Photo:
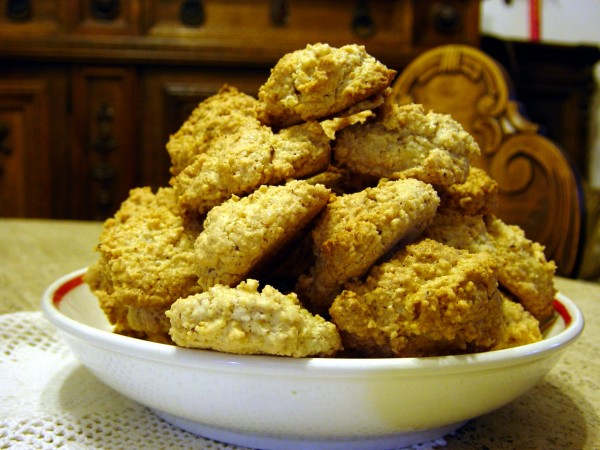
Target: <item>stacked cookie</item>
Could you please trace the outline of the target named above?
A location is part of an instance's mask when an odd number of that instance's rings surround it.
[[[236,353],[290,356],[354,356],[383,357],[422,356],[484,351],[532,342],[541,338],[539,322],[552,314],[554,264],[545,260],[541,247],[495,217],[497,186],[484,172],[471,166],[480,151],[474,139],[450,116],[424,111],[420,105],[395,106],[387,102],[394,73],[356,44],[337,48],[317,43],[282,57],[255,99],[227,85],[196,108],[166,146],[172,161],[170,184],[153,193],[149,188],[134,188],[115,216],[107,220],[97,248],[100,257],[84,277],[118,333],[165,343]]]

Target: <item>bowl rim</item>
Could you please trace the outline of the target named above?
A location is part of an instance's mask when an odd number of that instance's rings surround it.
[[[560,320],[564,321],[566,327],[555,335],[534,343],[506,349],[478,353],[446,356],[395,358],[355,358],[319,357],[297,358],[262,355],[239,355],[207,350],[182,348],[173,345],[157,343],[120,335],[85,324],[69,317],[60,311],[59,305],[62,299],[78,287],[88,288],[82,278],[88,268],[82,268],[59,277],[45,289],[41,301],[41,307],[45,318],[64,334],[103,349],[141,359],[202,370],[239,371],[268,374],[280,374],[304,376],[356,377],[376,372],[378,376],[424,376],[438,374],[441,368],[444,373],[494,369],[498,367],[520,364],[526,361],[544,358],[574,342],[584,329],[584,315],[572,300],[558,291],[554,304]]]

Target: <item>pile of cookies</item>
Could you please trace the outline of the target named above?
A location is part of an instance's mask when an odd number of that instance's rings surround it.
[[[527,239],[518,227],[507,225],[495,216],[498,185],[483,171],[471,165],[480,152],[475,140],[450,116],[425,111],[421,105],[395,105],[388,101],[394,73],[356,44],[337,48],[317,43],[286,55],[275,65],[256,99],[228,85],[199,105],[166,145],[172,162],[170,184],[154,192],[148,187],[133,188],[117,213],[105,222],[97,247],[99,258],[84,277],[117,333],[163,343],[242,354],[262,354],[301,357],[407,357],[479,352],[521,345],[542,339],[539,324],[552,316],[554,263],[545,259],[542,246]]]

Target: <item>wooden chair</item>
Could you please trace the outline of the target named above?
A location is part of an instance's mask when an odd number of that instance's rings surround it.
[[[528,237],[543,244],[548,258],[556,262],[559,275],[575,277],[579,268],[585,231],[585,209],[582,180],[558,145],[538,134],[538,125],[529,121],[521,114],[519,105],[512,95],[510,88],[511,83],[502,66],[477,48],[461,45],[445,45],[428,51],[419,56],[400,73],[394,82],[391,100],[400,104],[419,103],[436,112],[451,114],[476,140],[480,146],[482,154],[476,165],[486,170],[498,182],[500,194],[498,216],[507,223],[516,224],[523,228]]]

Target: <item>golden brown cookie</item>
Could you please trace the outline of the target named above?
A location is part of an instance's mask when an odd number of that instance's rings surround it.
[[[234,87],[225,85],[214,95],[201,102],[192,112],[176,133],[171,136],[166,146],[172,162],[171,171],[172,175],[177,175],[189,165],[194,162],[198,155],[205,153],[214,139],[226,134],[235,134],[240,130],[250,127],[260,127],[257,117],[257,110],[258,100],[239,91]]]
[[[295,294],[284,295],[267,285],[260,292],[258,281],[250,279],[233,288],[220,285],[211,287],[208,291],[176,301],[167,313],[171,323],[170,335],[179,346],[204,349],[208,349],[237,354],[261,354],[297,357],[318,356],[332,356],[342,349],[340,337],[335,326],[319,316],[314,316],[302,307]]]
[[[495,249],[495,256],[499,263],[499,282],[518,299],[525,309],[541,322],[553,313],[553,303],[556,293],[554,285],[554,277],[557,265],[552,261],[548,261],[544,253],[544,246],[527,238],[522,229],[515,225],[508,225],[498,218],[491,217],[486,220],[486,228]]]
[[[496,350],[524,345],[537,342],[543,339],[540,329],[538,320],[525,310],[521,304],[513,301],[507,296],[503,294],[502,296],[503,302],[502,306],[503,316],[503,324],[501,328],[501,332],[497,342],[491,350]]]
[[[378,120],[351,126],[338,132],[333,151],[334,163],[346,168],[352,172],[378,177],[394,179],[415,178],[431,184],[448,186],[466,181],[471,161],[481,153],[473,137],[464,130],[460,124],[449,116],[432,112],[425,113],[422,105],[413,104],[400,106],[388,105],[381,113]]]
[[[267,127],[249,127],[235,134],[224,135],[213,141],[211,148],[199,157],[171,181],[179,196],[179,204],[190,215],[203,215],[235,194],[239,196],[249,194],[262,185],[279,184],[290,178],[302,177],[325,170],[329,166],[330,156],[330,140],[317,122],[310,122],[274,133]]]
[[[165,314],[171,305],[156,308],[150,307],[141,307],[127,306],[127,328],[143,336],[144,339],[154,342],[169,344],[173,343],[169,335],[170,324],[169,320]]]
[[[259,118],[264,124],[280,128],[308,121],[327,118],[360,102],[382,93],[389,87],[396,73],[386,67],[366,52],[364,46],[354,45],[347,45],[340,48],[335,48],[323,43],[317,43],[283,56],[272,69],[269,79],[260,87],[258,97],[260,103]],[[363,106],[370,108],[381,103],[370,101]]]
[[[366,189],[357,193],[333,197],[323,214],[318,219],[313,230],[313,249],[317,260],[309,274],[299,280],[297,289],[301,298],[310,302],[312,310],[322,314],[326,312],[335,296],[339,293],[345,283],[357,277],[364,275],[375,262],[389,251],[400,241],[415,238],[429,223],[435,214],[439,199],[434,189],[429,185],[414,179],[392,181],[383,181],[376,187]]]
[[[425,233],[429,237],[445,244],[475,252],[486,252],[492,255],[498,263],[498,281],[507,290],[537,319],[542,321],[553,313],[552,303],[556,292],[554,285],[555,263],[546,259],[543,246],[527,238],[522,229],[517,226],[505,224],[502,220],[492,215],[486,217],[466,215],[452,210],[445,210],[438,213]]]
[[[185,221],[180,215],[175,194],[171,188],[161,188],[154,194],[148,187],[133,189],[114,217],[106,220],[96,250],[100,255],[98,261],[90,267],[84,278],[100,302],[111,323],[118,323],[123,330],[131,328],[127,322],[128,307],[151,308],[164,308],[180,297],[199,292],[194,265],[195,258],[194,243],[200,231],[198,224]]]
[[[467,180],[461,184],[455,184],[448,186],[439,186],[437,190],[441,200],[440,208],[448,208],[457,210],[469,215],[475,215],[496,214],[498,205],[498,183],[494,180],[482,169],[471,166]]]
[[[345,348],[366,356],[377,357],[404,357],[427,356],[480,351],[490,349],[497,341],[502,321],[502,301],[497,286],[495,260],[486,253],[473,254],[427,239],[409,245],[399,251],[388,261],[372,268],[366,280],[350,283],[334,301],[330,309],[332,320],[338,327]]]
[[[307,226],[325,206],[329,198],[329,190],[321,185],[312,185],[303,181],[295,180],[281,186],[263,186],[245,198],[234,197],[209,211],[204,224],[204,229],[195,242],[195,257],[194,266],[198,275],[198,282],[203,291],[216,284],[234,286],[264,265],[288,244],[302,234]]]

